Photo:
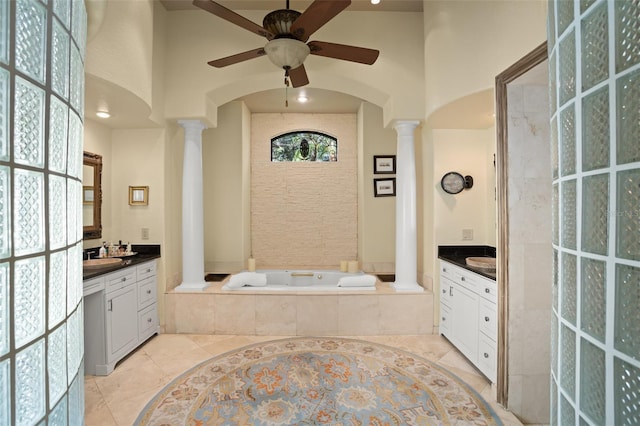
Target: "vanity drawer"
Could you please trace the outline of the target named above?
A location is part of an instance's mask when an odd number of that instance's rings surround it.
[[[451,315],[449,306],[440,304],[440,316],[439,331],[441,335],[444,335],[451,339],[450,331],[451,323]]]
[[[141,344],[145,340],[152,335],[157,332],[158,322],[157,308],[157,304],[153,304],[138,313],[138,340]]]
[[[138,280],[142,280],[156,275],[156,261],[149,261],[151,262],[144,263],[137,266],[136,271]]]
[[[138,282],[138,309],[142,309],[152,303],[156,302],[157,289],[155,277],[151,277]]]
[[[83,282],[83,296],[87,296],[93,294],[102,290],[104,290],[105,286],[105,281],[104,277],[99,277],[84,281]]]
[[[128,285],[134,284],[136,281],[136,274],[134,268],[127,268],[120,271],[110,274],[105,277],[106,282],[105,284],[106,292],[108,293],[122,288]]]
[[[497,372],[496,343],[487,338],[484,334],[480,333],[479,337],[478,352],[478,360],[477,367],[489,378],[491,382],[495,383],[496,381]]]
[[[479,298],[479,330],[492,340],[495,341],[497,340],[497,308],[496,304],[486,300],[487,299]]]

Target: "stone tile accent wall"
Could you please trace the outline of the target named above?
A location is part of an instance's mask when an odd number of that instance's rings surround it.
[[[314,268],[337,269],[341,260],[357,259],[357,139],[356,114],[265,114],[252,114],[251,127],[251,217],[252,252],[258,268],[276,267],[283,268]],[[330,163],[314,162],[271,163],[270,139],[281,134],[299,130],[321,131],[338,138],[338,161]]]

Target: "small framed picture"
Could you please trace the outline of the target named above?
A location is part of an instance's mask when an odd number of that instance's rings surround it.
[[[149,186],[129,186],[129,205],[148,205],[148,196]]]
[[[396,178],[379,178],[374,180],[374,197],[396,196]]]
[[[89,205],[93,204],[94,200],[94,187],[92,186],[83,186],[83,204]]]
[[[396,174],[396,155],[389,155],[383,156],[379,156],[374,156],[374,174]]]

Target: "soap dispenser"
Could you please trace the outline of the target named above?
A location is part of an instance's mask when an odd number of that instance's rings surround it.
[[[105,249],[106,244],[104,241],[103,244],[100,248],[99,251],[99,258],[103,258],[107,257],[106,248]]]

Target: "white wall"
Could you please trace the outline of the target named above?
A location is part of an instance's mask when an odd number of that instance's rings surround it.
[[[495,143],[495,137],[491,129],[485,130],[433,130],[434,157],[433,174],[434,196],[433,203],[435,239],[435,245],[457,244],[482,245],[495,241],[494,230],[487,213],[490,207],[495,205],[495,200],[487,198],[487,193],[494,187],[495,182],[492,159]],[[464,176],[471,175],[474,181],[473,187],[455,195],[448,194],[442,190],[440,183],[442,176],[449,171],[456,171]],[[473,240],[462,240],[462,229],[473,229]]]
[[[86,119],[84,127],[84,151],[100,155],[102,156],[102,190],[103,196],[101,209],[102,221],[102,233],[103,237],[99,239],[83,240],[83,244],[84,248],[91,248],[100,246],[105,237],[111,234],[113,226],[113,215],[111,209],[112,204],[111,199],[112,185],[111,181],[113,161],[111,147],[111,129],[100,123],[94,120]]]
[[[242,268],[250,250],[248,239],[242,237],[249,232],[246,228],[251,205],[247,202],[249,190],[248,176],[250,169],[244,157],[248,157],[249,149],[244,143],[243,132],[245,121],[246,106],[240,102],[232,102],[219,109],[219,127],[205,130],[203,134],[203,144],[202,148],[203,160],[204,232],[205,272],[225,272],[236,271]]]
[[[426,117],[457,99],[494,87],[495,76],[546,40],[546,22],[547,0],[491,1],[462,0],[458,1],[428,1],[423,2],[424,12],[424,36],[426,91]]]

